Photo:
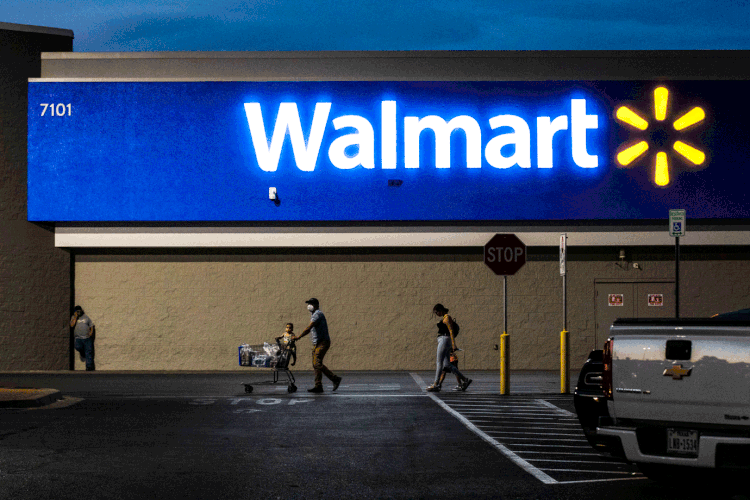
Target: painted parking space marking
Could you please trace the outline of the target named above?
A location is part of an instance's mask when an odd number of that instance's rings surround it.
[[[499,395],[497,388],[492,392],[486,390],[477,394],[472,384],[471,393],[427,393],[435,402],[458,419],[468,428],[497,449],[517,465],[545,484],[563,484],[644,479],[634,465],[621,462],[593,450],[586,440],[575,414],[554,404],[570,403],[570,396],[533,394],[506,396]],[[412,378],[425,391],[426,385],[418,374],[412,373]]]
[[[494,416],[488,417],[494,407],[494,401],[502,396],[485,396],[488,400],[487,411],[476,424],[496,440],[502,443],[524,460],[553,478],[556,483],[563,484],[570,482],[613,481],[627,479],[644,478],[633,465],[623,463],[596,452],[589,446],[574,414],[555,405],[551,402],[535,396],[520,397],[514,396],[511,403],[527,406],[531,404],[537,407],[530,415],[527,409],[521,412],[496,411]],[[443,398],[449,406],[456,405],[459,412],[465,413],[461,407],[460,395],[445,396]],[[467,418],[472,419],[480,414],[468,413]],[[556,401],[564,401],[564,398],[555,398]],[[540,430],[539,425],[545,428]]]

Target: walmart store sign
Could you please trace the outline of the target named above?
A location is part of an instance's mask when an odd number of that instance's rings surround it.
[[[746,140],[724,145],[733,138],[747,137],[745,82],[85,82],[34,81],[29,84],[28,183],[28,216],[31,221],[374,221],[465,221],[661,219],[673,205],[683,207],[695,218],[750,218],[743,169],[750,157]],[[278,200],[269,201],[269,188],[275,188]]]
[[[435,144],[434,167],[441,169],[451,168],[451,134],[457,131],[463,132],[466,154],[464,165],[468,168],[481,169],[483,152],[486,163],[494,168],[505,169],[515,166],[531,169],[531,128],[524,118],[510,114],[501,114],[489,118],[487,124],[496,134],[482,147],[482,128],[476,118],[468,115],[458,115],[447,120],[440,116],[405,116],[403,120],[403,167],[407,169],[420,169],[420,136],[425,131],[431,132]],[[315,171],[325,130],[329,125],[332,102],[315,103],[311,127],[307,132],[303,132],[297,102],[280,103],[270,142],[267,135],[260,102],[244,103],[256,161],[264,172],[277,172],[285,137],[289,137],[296,167],[303,171]],[[572,161],[580,168],[595,168],[599,166],[598,156],[587,153],[587,129],[598,129],[599,116],[586,114],[586,99],[570,99],[570,114],[555,117],[541,116],[536,118],[536,146],[535,165],[539,168],[553,168],[553,139],[556,133],[570,130],[570,139],[572,143]],[[368,169],[375,169],[375,132],[371,121],[364,116],[346,115],[334,118],[331,124],[335,130],[353,130],[354,132],[336,137],[328,147],[328,159],[333,167],[345,170],[361,167]],[[380,121],[381,169],[396,169],[398,164],[398,101],[381,101]],[[503,154],[503,148],[510,146],[512,151],[508,156]],[[355,154],[347,153],[350,148],[354,148]],[[504,134],[496,132],[510,130]]]

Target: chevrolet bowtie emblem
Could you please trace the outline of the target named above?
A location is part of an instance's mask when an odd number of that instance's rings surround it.
[[[686,369],[682,367],[682,365],[675,364],[670,368],[665,369],[663,373],[664,376],[671,376],[675,380],[681,380],[685,376],[690,376],[692,368]]]

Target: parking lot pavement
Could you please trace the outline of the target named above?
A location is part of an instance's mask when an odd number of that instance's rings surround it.
[[[468,428],[494,447],[518,466],[545,484],[594,482],[645,479],[636,467],[598,453],[588,444],[573,409],[572,396],[542,391],[550,384],[544,377],[535,377],[533,387],[538,391],[515,395],[500,395],[496,392],[482,390],[482,383],[479,391],[429,393],[431,397],[442,407],[457,418]],[[418,374],[413,374],[416,383],[425,389],[424,378]],[[469,389],[474,389],[473,382]]]
[[[444,394],[439,398],[447,406],[446,410],[455,412],[489,439],[519,466],[546,484],[578,482],[590,482],[643,478],[637,467],[595,452],[586,440],[575,415],[556,406],[559,401],[572,402],[570,395],[564,398],[557,396],[552,397],[518,396],[512,397],[479,395],[471,397],[453,394]]]
[[[258,385],[251,395],[244,392],[243,383],[267,380],[268,373],[223,374],[14,374],[15,382],[26,387],[58,387],[66,398],[78,398],[78,402],[59,409],[0,409],[0,499],[29,500],[37,498],[88,499],[101,498],[217,498],[507,498],[500,490],[513,491],[516,498],[539,498],[541,484],[470,432],[462,423],[433,402],[408,372],[368,373],[343,373],[344,381],[334,394],[326,382],[326,394],[309,394],[305,389],[312,386],[311,372],[296,373],[299,391],[288,394],[286,384]]]
[[[335,394],[326,380],[326,394],[308,394],[305,389],[312,386],[312,372],[296,372],[298,392],[288,393],[286,384],[258,385],[252,394],[245,394],[243,384],[267,381],[269,373],[247,372],[222,373],[0,373],[0,385],[22,388],[58,388],[64,399],[39,408],[0,408],[0,500],[135,498],[314,498],[472,498],[583,500],[605,498],[615,500],[675,498],[674,484],[661,485],[640,476],[632,466],[608,461],[589,449],[575,419],[571,395],[560,395],[558,373],[515,374],[511,395],[499,396],[497,372],[468,372],[474,382],[467,392],[425,393],[433,372],[341,372],[345,379]],[[704,497],[683,491],[678,496],[684,500]],[[743,497],[714,495],[717,500]],[[81,470],[86,470],[87,481],[81,481]]]

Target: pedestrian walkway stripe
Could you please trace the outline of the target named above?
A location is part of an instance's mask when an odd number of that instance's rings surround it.
[[[527,472],[546,484],[555,484],[557,481],[516,454],[478,428],[467,419],[433,394],[428,394],[438,405],[451,414],[465,425],[470,430],[499,451],[510,460]],[[421,388],[425,389],[426,385],[421,377],[415,373],[410,374]]]

